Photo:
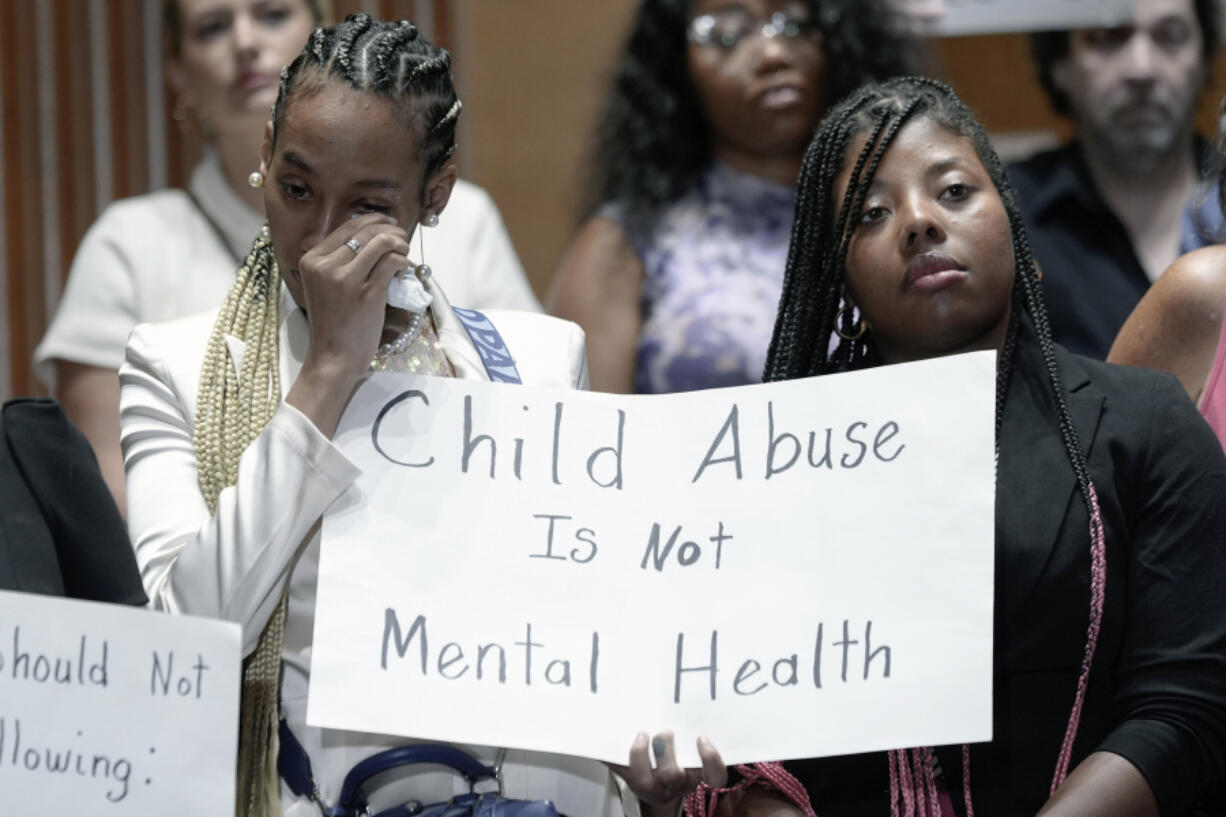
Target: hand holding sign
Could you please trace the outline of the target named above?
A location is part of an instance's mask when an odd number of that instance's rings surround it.
[[[807,380],[657,397],[591,394],[423,377],[374,376],[357,392],[336,439],[363,474],[324,518],[307,722],[316,726],[553,752],[623,763],[639,728],[674,731],[679,765],[702,766],[694,738],[706,734],[729,762],[861,752],[897,746],[975,742],[990,735],[994,498],[994,355],[982,353]],[[658,771],[638,782],[657,798],[662,792]]]
[[[613,766],[630,787],[643,806],[644,817],[650,817],[655,814],[671,816],[679,812],[680,801],[702,781],[712,788],[721,788],[727,783],[727,769],[717,750],[704,738],[697,738],[696,746],[703,765],[699,768],[682,769],[676,761],[674,749],[674,736],[672,732],[664,732],[649,739],[647,733],[639,732],[631,747],[628,766]],[[654,767],[648,748],[655,759]]]

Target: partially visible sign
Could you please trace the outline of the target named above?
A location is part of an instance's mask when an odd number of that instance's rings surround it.
[[[241,644],[237,624],[156,613],[143,609],[0,591],[0,817],[40,817],[69,814],[111,815],[115,817],[215,817],[234,814]]]
[[[374,375],[355,394],[335,439],[362,475],[324,517],[307,721],[315,726],[537,750],[623,762],[637,730],[674,730],[681,762],[697,766],[696,736],[709,736],[728,762],[852,753],[902,746],[958,744],[990,739],[993,605],[995,354],[984,352],[819,378],[663,396],[605,395],[430,377]]]
[[[1116,26],[1127,22],[1134,16],[1134,0],[892,0],[899,11],[913,20],[920,31],[938,36],[947,36]]]

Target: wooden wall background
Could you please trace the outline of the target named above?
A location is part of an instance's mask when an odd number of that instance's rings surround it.
[[[201,148],[195,135],[180,133],[170,116],[174,104],[162,77],[161,0],[0,0],[0,294],[0,398],[42,393],[30,370],[30,357],[55,309],[77,242],[101,209],[114,199],[185,182]],[[636,0],[332,0],[338,16],[359,10],[387,18],[409,17],[456,55],[456,77],[465,106],[459,138],[461,174],[487,188],[498,204],[534,287],[543,294],[563,247],[576,226],[576,205],[593,118]],[[1033,76],[1024,35],[999,35],[941,40],[933,46],[945,75],[994,131],[1067,133],[1067,125],[1052,114]],[[1200,123],[1203,133],[1216,134],[1216,108],[1226,88],[1226,66],[1220,60],[1202,104]]]
[[[77,243],[100,211],[114,199],[185,183],[201,152],[198,134],[181,132],[171,117],[174,101],[164,82],[162,64],[162,0],[0,0],[0,249],[0,290],[4,297],[0,338],[0,398],[44,392],[30,372],[30,358],[57,304]],[[445,44],[451,39],[451,13],[449,0],[331,0],[337,15],[360,11],[387,18],[412,18],[433,38]]]

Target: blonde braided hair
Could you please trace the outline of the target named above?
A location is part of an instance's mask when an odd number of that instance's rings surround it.
[[[222,489],[237,483],[239,457],[271,419],[281,400],[279,368],[279,311],[280,277],[271,245],[262,235],[255,241],[221,307],[210,336],[200,378],[194,433],[199,486],[211,513],[215,513]],[[260,637],[255,652],[244,661],[237,788],[239,814],[250,817],[281,814],[276,762],[281,656],[287,600],[283,595]],[[227,355],[226,336],[231,335],[246,343],[240,371],[237,375]]]
[[[213,326],[202,371],[195,428],[195,443],[201,491],[213,513],[223,488],[237,483],[239,458],[247,446],[260,434],[280,402],[278,316],[280,277],[268,239],[257,238]],[[421,134],[415,150],[425,164],[425,178],[436,172],[456,150],[455,131],[461,107],[453,86],[450,54],[422,39],[409,21],[385,22],[360,14],[348,16],[342,24],[315,29],[301,54],[282,71],[278,95],[272,111],[272,146],[295,88],[304,82],[340,81],[348,87],[412,104],[412,121]],[[284,594],[244,667],[239,753],[238,814],[242,817],[280,816],[280,785],[276,767],[282,646],[287,598]],[[238,376],[227,358],[225,335],[233,335],[247,344]]]

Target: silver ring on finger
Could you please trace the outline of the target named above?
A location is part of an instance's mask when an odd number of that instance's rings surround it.
[[[361,251],[363,244],[353,237],[351,237],[343,243],[350,249],[351,249],[355,256]]]

